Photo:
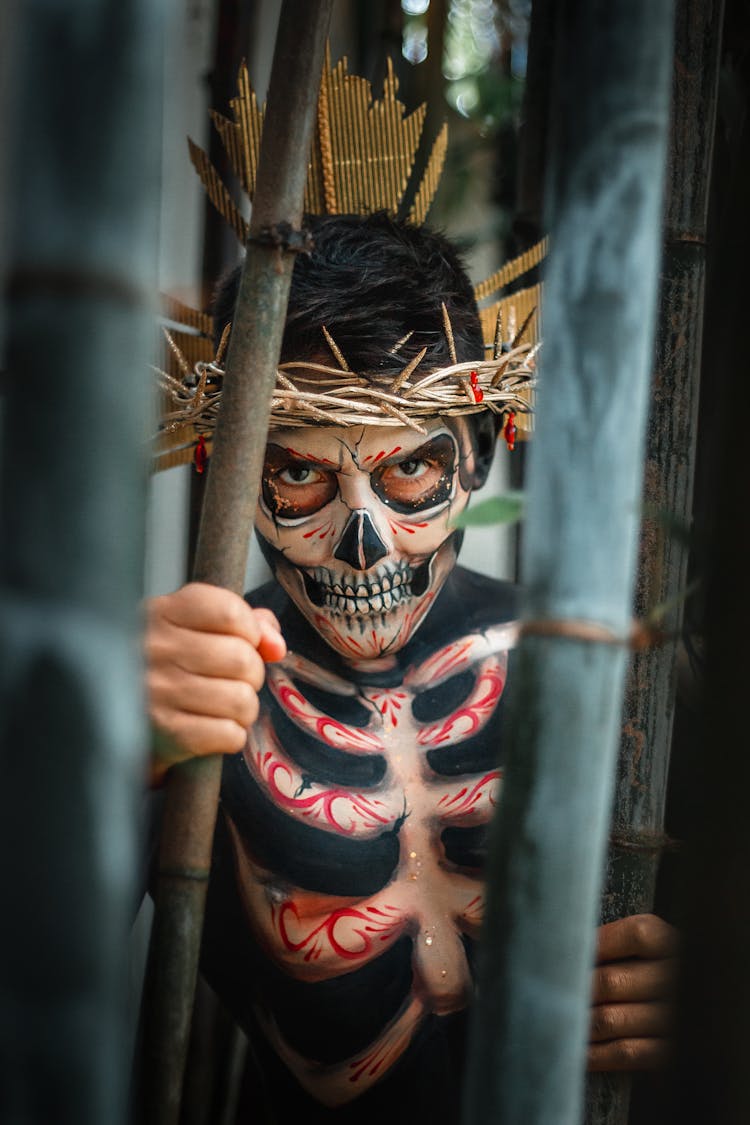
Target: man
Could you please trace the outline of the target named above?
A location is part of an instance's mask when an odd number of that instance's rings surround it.
[[[274,1121],[354,1122],[425,1114],[434,1122],[457,1122],[463,1043],[482,908],[482,866],[487,827],[496,802],[502,809],[503,715],[518,610],[516,589],[455,566],[461,538],[453,522],[486,479],[503,415],[492,411],[498,384],[488,367],[472,287],[453,248],[444,237],[381,214],[312,220],[315,251],[295,265],[281,360],[290,390],[269,434],[255,529],[275,580],[243,600],[225,591],[196,583],[150,604],[147,642],[152,720],[189,754],[226,753],[203,955],[203,973],[249,1034],[260,1063],[254,1099],[265,1084]],[[594,976],[590,1064],[593,1069],[629,1069],[656,1066],[665,1052],[674,947],[673,931],[658,919],[644,916],[602,927]],[[217,337],[230,321],[237,285],[234,277],[217,302]],[[324,397],[340,383],[339,399]]]

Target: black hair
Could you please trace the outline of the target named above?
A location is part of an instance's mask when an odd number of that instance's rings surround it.
[[[483,337],[473,289],[457,249],[444,235],[426,226],[392,218],[384,211],[370,215],[308,216],[304,222],[315,243],[311,255],[298,255],[294,266],[280,361],[302,360],[335,363],[321,330],[324,324],[352,370],[362,375],[396,375],[425,345],[428,349],[420,368],[426,371],[452,363],[441,307],[447,306],[458,362],[480,361],[484,356]],[[499,417],[484,411],[468,416],[475,450],[482,464],[474,487],[481,486],[491,463]],[[214,330],[217,341],[233,316],[241,270],[239,266],[221,283],[214,302]],[[391,349],[410,332],[409,340],[394,354]]]
[[[484,355],[481,328],[472,287],[456,248],[441,233],[378,213],[367,216],[309,216],[304,223],[314,239],[314,249],[310,255],[299,255],[295,261],[280,361],[332,358],[321,329],[325,325],[353,371],[363,374],[396,374],[423,346],[429,348],[423,362],[425,371],[452,362],[443,325],[441,302],[447,306],[459,362],[480,360]],[[239,284],[239,267],[222,283],[213,306],[217,338],[232,317]],[[410,331],[414,334],[396,355],[390,354],[392,347]]]

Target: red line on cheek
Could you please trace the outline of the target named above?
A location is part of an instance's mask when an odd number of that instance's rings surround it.
[[[408,524],[397,521],[389,520],[390,526],[393,533],[397,534],[399,529],[411,535],[414,535],[416,529],[423,529],[429,526],[429,522],[425,521],[413,524]]]

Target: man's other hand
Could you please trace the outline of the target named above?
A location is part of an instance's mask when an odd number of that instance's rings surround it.
[[[642,913],[599,927],[597,960],[593,975],[592,1019],[587,1068],[593,1071],[653,1070],[663,1066],[669,1056],[673,1011],[673,997],[677,967],[678,935],[674,928],[655,915]]]

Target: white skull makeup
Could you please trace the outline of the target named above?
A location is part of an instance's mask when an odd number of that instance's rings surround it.
[[[474,456],[466,420],[434,419],[424,435],[405,427],[338,427],[270,432],[256,526],[274,574],[298,608],[331,647],[350,660],[371,660],[397,651],[408,641],[425,616],[456,561],[458,542],[449,522],[467,505],[472,488],[464,486],[473,471]]]

